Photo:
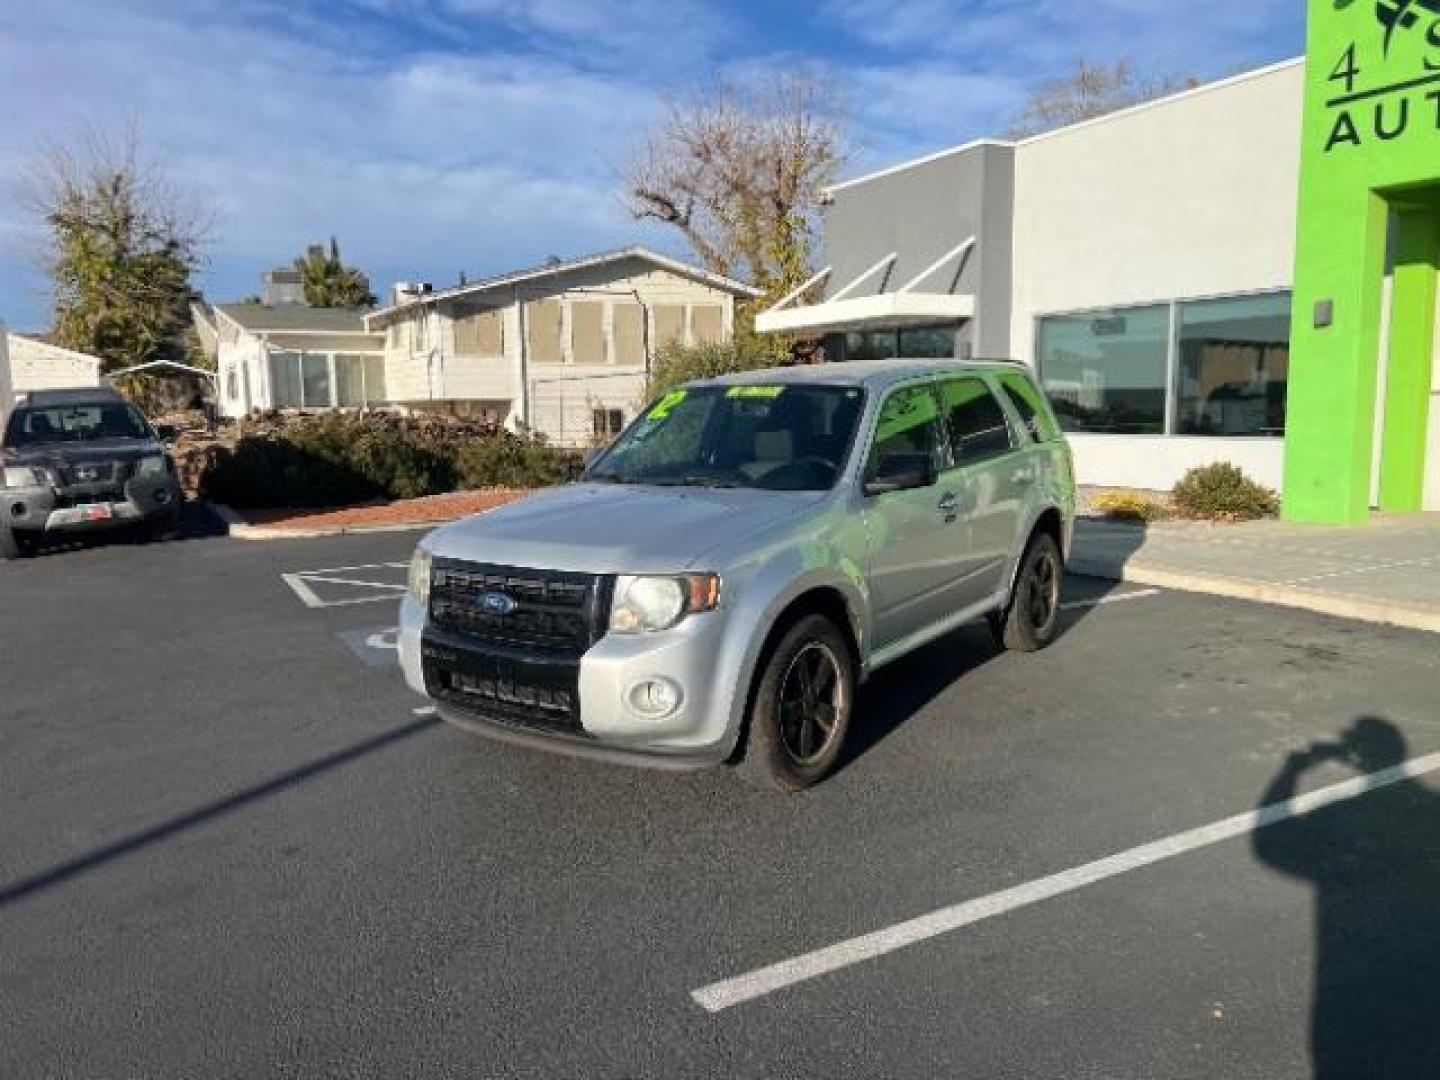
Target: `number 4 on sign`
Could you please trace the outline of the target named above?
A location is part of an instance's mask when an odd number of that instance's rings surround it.
[[[1356,63],[1356,46],[1352,43],[1342,54],[1340,59],[1330,76],[1330,80],[1344,83],[1345,94],[1353,93],[1355,83],[1360,74],[1360,70]]]

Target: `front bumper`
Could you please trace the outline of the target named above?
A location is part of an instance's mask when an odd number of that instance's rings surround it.
[[[14,531],[35,534],[74,532],[111,528],[158,518],[174,513],[181,500],[179,489],[172,477],[134,478],[124,484],[123,489],[74,487],[68,488],[33,487],[0,490],[0,523]]]
[[[725,613],[721,611],[692,616],[670,631],[649,635],[605,636],[576,661],[554,662],[505,655],[427,627],[424,609],[408,595],[402,603],[399,638],[400,661],[409,687],[435,701],[440,715],[462,727],[523,744],[595,758],[666,768],[704,768],[726,761],[735,743],[730,721],[737,677],[726,675],[724,656]],[[463,696],[437,688],[437,672],[462,671],[468,679],[493,673],[497,656],[526,688],[537,688],[547,703],[565,704],[564,694],[574,694],[573,707],[565,716],[557,706],[537,721],[530,717],[517,719],[515,710],[486,699],[467,704]],[[625,704],[629,690],[642,680],[665,678],[680,688],[681,702],[675,711],[661,719],[642,716]]]

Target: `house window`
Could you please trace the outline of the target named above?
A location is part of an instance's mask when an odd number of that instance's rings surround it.
[[[639,366],[645,364],[645,310],[639,303],[618,303],[612,306],[612,342],[611,363]]]
[[[661,347],[672,342],[685,342],[685,309],[682,305],[662,304],[654,306],[654,341]]]
[[[504,356],[503,311],[499,309],[473,311],[467,314],[462,310],[453,321],[455,350],[457,354],[487,357],[499,357]]]
[[[1288,292],[1262,295],[1182,303],[1178,309],[1177,433],[1191,435],[1280,436],[1284,433],[1289,360],[1291,297]]]
[[[609,441],[617,437],[624,430],[625,420],[623,411],[619,409],[602,409],[592,409],[592,421],[594,438],[598,441]]]
[[[598,301],[575,301],[570,304],[571,358],[574,363],[595,365],[605,363],[603,324],[604,304]]]
[[[325,354],[305,353],[290,351],[276,351],[269,354],[272,394],[272,407],[281,409],[290,408],[316,409],[333,407],[329,357]]]
[[[562,362],[562,306],[558,300],[540,300],[525,304],[529,358],[533,362],[539,364],[557,364]]]
[[[691,307],[691,321],[692,337],[695,344],[719,344],[723,337],[723,308],[717,305],[699,305]]]
[[[1162,434],[1166,430],[1167,387],[1170,311],[1168,304],[1041,319],[1039,327],[1038,358],[1041,378],[1065,431],[1122,434]]]

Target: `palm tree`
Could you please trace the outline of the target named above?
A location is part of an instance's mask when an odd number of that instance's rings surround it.
[[[331,236],[328,253],[323,245],[311,245],[304,256],[294,260],[294,267],[301,274],[303,291],[308,305],[319,308],[357,308],[374,306],[376,298],[370,291],[367,276],[357,268],[346,266],[342,260],[336,239]]]

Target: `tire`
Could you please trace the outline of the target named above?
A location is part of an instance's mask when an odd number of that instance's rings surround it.
[[[10,561],[30,556],[33,550],[33,542],[28,538],[9,529],[0,528],[0,560]]]
[[[991,627],[1001,645],[1008,650],[1022,652],[1036,652],[1048,646],[1058,634],[1060,607],[1060,596],[1064,565],[1058,546],[1049,533],[1037,533],[1031,540],[1022,558],[1009,605],[1003,614],[991,617]]]
[[[793,794],[817,783],[833,770],[840,756],[851,721],[856,683],[853,658],[845,637],[828,617],[810,614],[789,628],[769,652],[758,674],[748,716],[744,752],[737,769],[744,780],[761,787]],[[824,717],[829,714],[828,731]]]
[[[147,523],[147,538],[150,542],[161,543],[179,538],[181,519],[180,509],[177,505],[164,514]]]

